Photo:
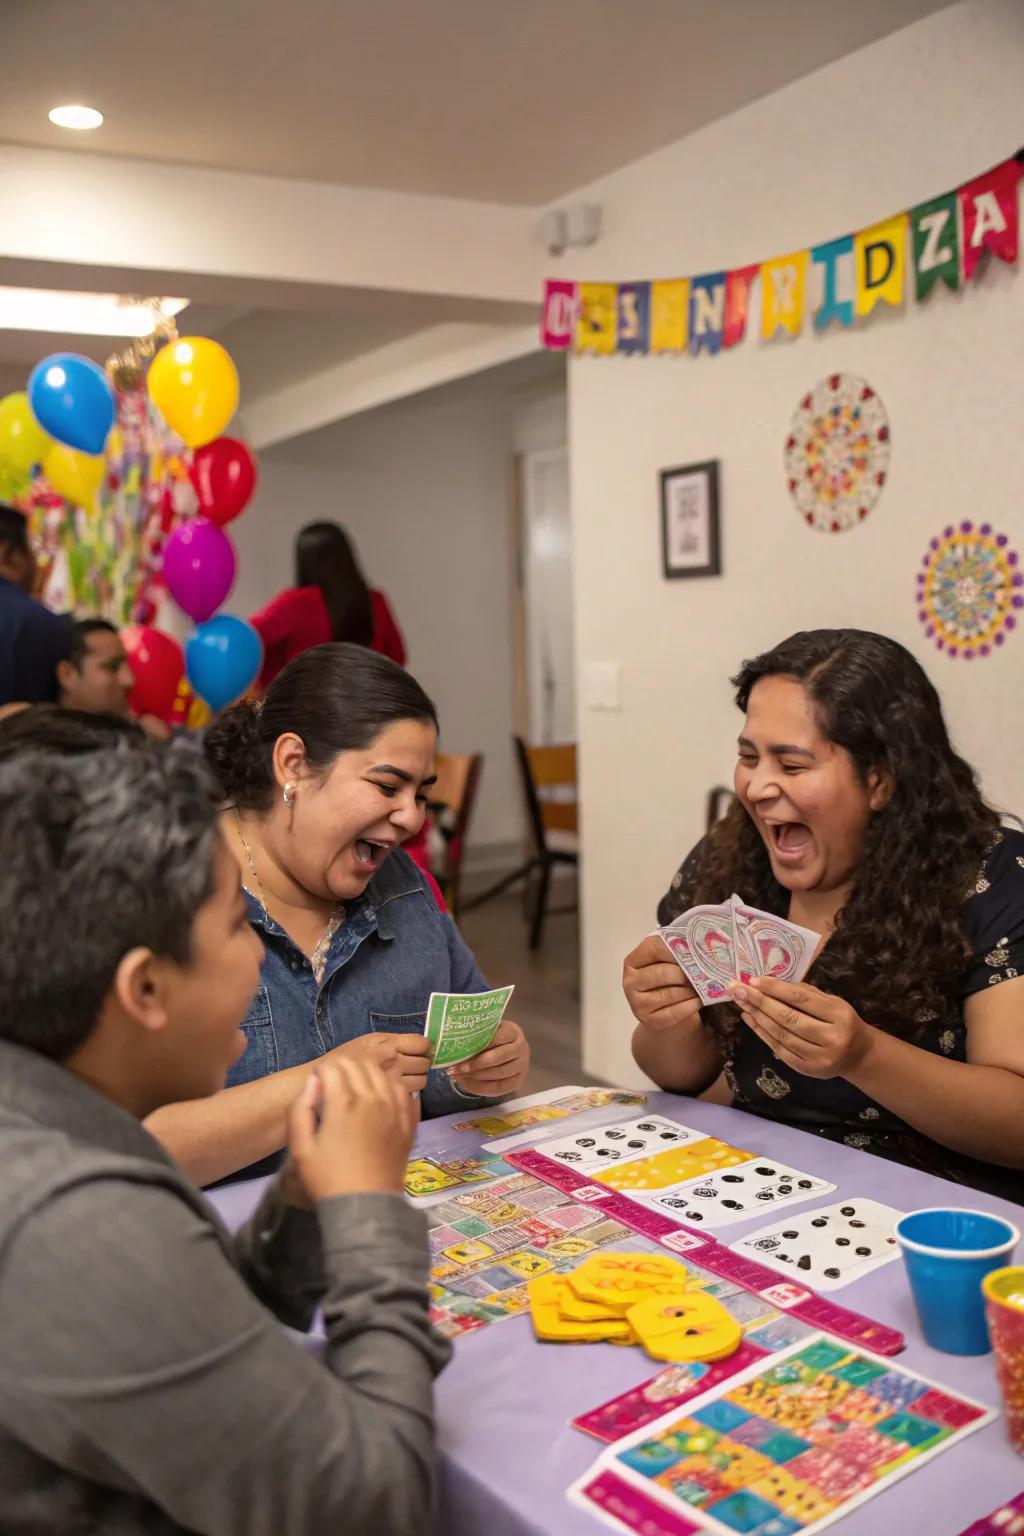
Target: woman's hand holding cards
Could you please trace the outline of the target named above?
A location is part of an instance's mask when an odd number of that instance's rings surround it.
[[[449,1075],[463,1092],[484,1097],[500,1097],[517,1091],[525,1081],[530,1066],[530,1047],[521,1027],[507,1019],[501,1023],[488,1049],[464,1062],[449,1069]]]
[[[875,1032],[848,1003],[807,983],[793,984],[762,976],[745,985],[737,984],[730,989],[746,1025],[766,1043],[778,1059],[804,1075],[822,1079],[851,1076],[865,1060]]]
[[[324,1057],[329,1060],[371,1062],[401,1081],[402,1088],[408,1094],[418,1094],[426,1085],[430,1062],[429,1044],[421,1034],[376,1032],[358,1038],[336,1048]]]
[[[319,1061],[289,1115],[290,1177],[297,1178],[312,1203],[348,1193],[402,1193],[406,1167],[416,1126],[408,1110],[408,1095],[398,1077],[374,1062],[336,1057]]]
[[[637,1021],[655,1031],[665,1030],[693,1022],[700,1012],[701,1001],[678,964],[670,955],[660,937],[656,934],[646,937],[626,958],[623,965],[623,988],[628,1004]]]

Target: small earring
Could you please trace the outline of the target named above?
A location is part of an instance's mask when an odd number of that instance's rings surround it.
[[[286,806],[290,806],[293,802],[295,785],[290,781],[285,783],[283,790],[283,801]]]

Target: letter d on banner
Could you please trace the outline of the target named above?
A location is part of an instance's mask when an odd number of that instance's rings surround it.
[[[905,270],[906,214],[902,213],[854,235],[854,248],[856,283],[855,290],[855,311],[858,316],[868,316],[880,301],[898,308],[903,303]]]

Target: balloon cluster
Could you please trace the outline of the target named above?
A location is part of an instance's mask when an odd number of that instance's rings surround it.
[[[184,674],[195,693],[215,712],[245,694],[257,675],[263,655],[259,636],[245,620],[217,612],[234,586],[237,565],[234,546],[223,528],[247,508],[258,479],[254,457],[244,443],[223,433],[238,406],[239,378],[231,357],[217,342],[201,337],[172,338],[154,357],[147,380],[150,401],[191,452],[189,473],[199,510],[174,528],[163,552],[163,580],[170,596],[197,627],[183,650],[171,636],[147,625],[130,625],[122,634],[136,681],[131,700],[135,713],[171,718]],[[48,356],[32,371],[27,390],[0,399],[0,463],[23,475],[40,466],[53,489],[66,500],[88,509],[93,503],[105,476],[104,450],[115,419],[115,395],[105,370],[91,360],[68,352]]]

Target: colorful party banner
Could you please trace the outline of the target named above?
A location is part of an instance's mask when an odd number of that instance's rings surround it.
[[[729,271],[726,276],[725,311],[722,345],[727,348],[736,345],[745,335],[749,303],[750,288],[760,271],[760,264],[754,264],[747,267]]]
[[[965,280],[971,280],[985,249],[1005,262],[1015,263],[1018,252],[1018,204],[1017,185],[1022,167],[1012,158],[964,186],[959,191],[963,222],[963,271]]]
[[[689,295],[690,288],[689,279],[658,280],[651,284],[650,317],[650,349],[652,353],[684,352],[686,348],[688,337]]]
[[[544,347],[554,350],[563,350],[570,347],[576,311],[576,282],[549,279],[545,287],[541,324],[541,339]]]
[[[802,330],[808,303],[818,302],[813,317],[816,332],[869,317],[878,306],[903,307],[911,267],[915,301],[924,301],[938,282],[955,291],[972,278],[988,253],[1012,265],[1019,250],[1019,182],[1024,171],[1024,150],[965,184],[860,230],[760,263],[691,277],[613,282],[550,280],[544,290],[540,337],[546,348],[602,355],[711,353],[735,347],[746,336],[754,283],[760,276],[761,338],[769,341],[781,331],[793,337]],[[815,298],[807,291],[813,280]]]
[[[613,283],[583,282],[578,287],[579,305],[577,328],[577,350],[581,352],[592,352],[599,355],[611,355],[616,349],[617,311],[617,285]]]
[[[823,268],[823,300],[814,317],[815,328],[821,331],[834,321],[844,326],[851,326],[853,319],[853,300],[838,300],[838,289],[837,265],[840,259],[851,254],[853,250],[853,236],[846,235],[815,247],[811,253],[812,261]]]
[[[714,356],[721,350],[725,316],[726,273],[718,272],[693,278],[691,282],[690,305],[689,345],[691,354],[696,355],[704,349]]]
[[[855,310],[858,316],[867,316],[880,301],[897,308],[902,305],[904,288],[906,215],[902,213],[858,233],[854,237],[855,293]]]
[[[626,354],[645,354],[648,350],[649,335],[650,283],[645,282],[620,283],[618,290],[618,324],[617,351]]]
[[[954,291],[960,286],[960,251],[957,212],[957,195],[952,192],[919,205],[910,211],[915,282],[915,297],[919,302],[926,298],[937,281],[941,281]]]
[[[761,331],[762,339],[769,340],[774,337],[780,327],[791,335],[799,334],[803,323],[806,280],[809,252],[804,250],[762,264],[762,308]]]

